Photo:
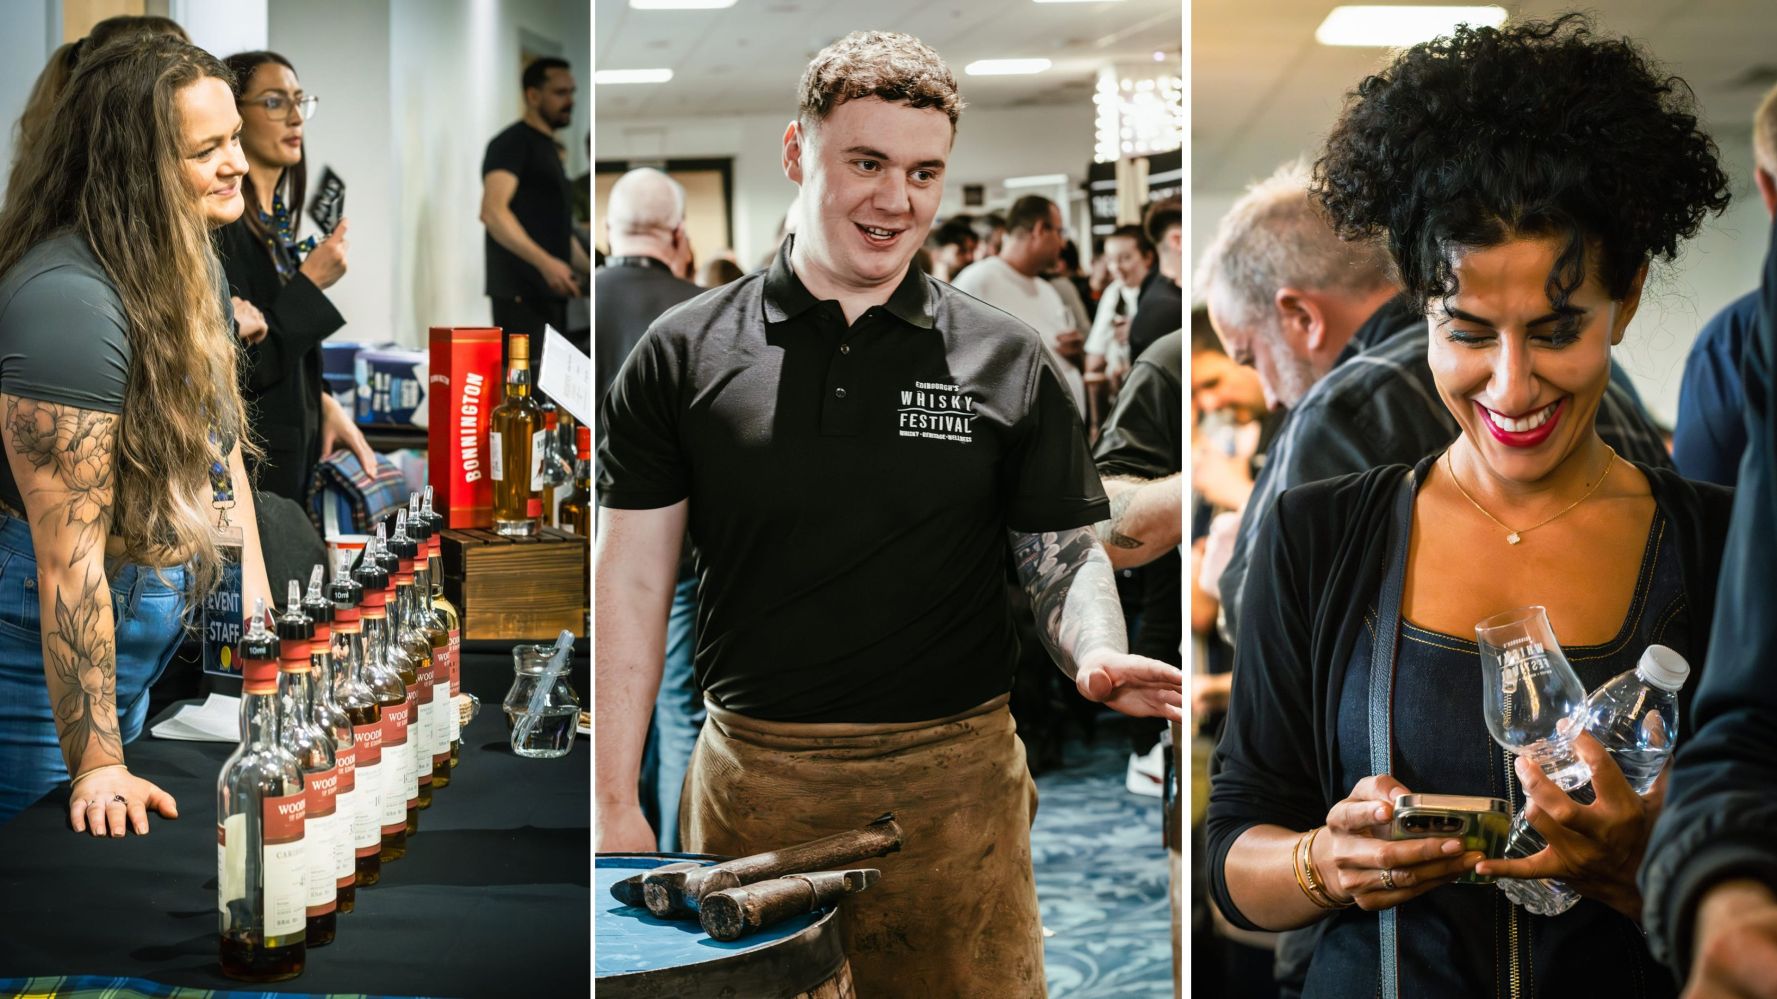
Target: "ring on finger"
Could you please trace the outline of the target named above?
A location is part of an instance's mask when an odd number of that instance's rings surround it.
[[[1397,886],[1396,884],[1393,870],[1391,869],[1382,869],[1380,872],[1380,878],[1383,885],[1387,890],[1396,890]]]
[[[122,794],[114,794],[111,800],[112,802],[127,805],[128,803],[127,799]]]

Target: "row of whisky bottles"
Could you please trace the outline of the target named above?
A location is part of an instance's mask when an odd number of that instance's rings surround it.
[[[229,978],[259,982],[284,980],[302,973],[307,949],[334,941],[339,914],[354,911],[357,887],[378,884],[383,864],[402,859],[435,790],[447,786],[460,752],[460,620],[439,589],[441,519],[432,512],[430,491],[398,514],[392,538],[380,523],[359,564],[323,593],[317,565],[305,596],[291,580],[286,611],[268,626],[263,599],[257,602],[240,647],[244,671],[240,744],[224,765],[218,781],[217,825],[221,969]]]
[[[546,519],[554,526],[590,538],[590,427],[574,427],[572,417],[558,413],[552,405],[539,403],[531,394],[528,335],[512,333],[507,342],[508,359],[502,401],[490,414],[489,448],[494,508],[494,530],[500,535],[535,536]],[[556,502],[559,491],[571,483],[572,491]]]

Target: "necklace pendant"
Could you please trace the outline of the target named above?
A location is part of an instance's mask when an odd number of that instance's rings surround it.
[[[1521,535],[1517,532],[1513,532],[1507,535],[1507,539],[1510,544],[1515,545],[1519,544],[1521,540]]]

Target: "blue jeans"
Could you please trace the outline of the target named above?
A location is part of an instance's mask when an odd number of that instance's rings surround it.
[[[37,565],[27,522],[0,513],[0,822],[5,822],[68,779],[51,710],[43,662]],[[109,571],[115,627],[116,703],[121,736],[125,744],[135,739],[146,724],[150,690],[177,649],[181,638],[186,574],[182,567],[157,570],[124,564]]]
[[[683,784],[697,738],[706,714],[701,691],[695,680],[693,664],[697,579],[681,579],[676,585],[668,622],[664,669],[648,733],[641,766],[639,793],[643,812],[656,831],[659,847],[664,853],[679,851],[679,803]]]

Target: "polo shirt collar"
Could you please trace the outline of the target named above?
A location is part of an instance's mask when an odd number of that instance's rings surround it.
[[[801,315],[820,303],[794,272],[790,263],[793,235],[784,239],[764,278],[763,299],[764,313],[768,322],[781,323]],[[915,265],[910,263],[902,280],[885,304],[884,309],[901,320],[918,328],[930,330],[935,326],[936,292],[926,275]]]

